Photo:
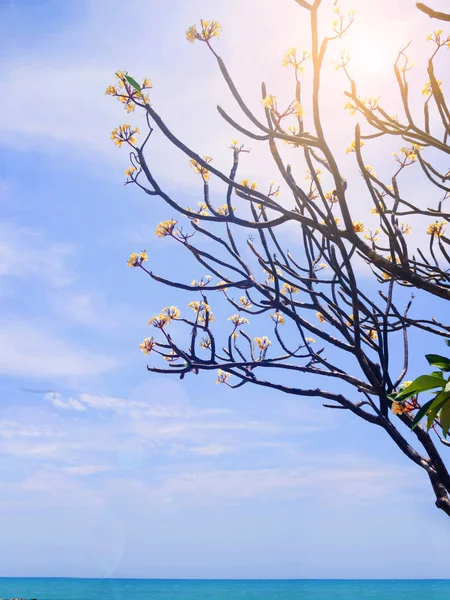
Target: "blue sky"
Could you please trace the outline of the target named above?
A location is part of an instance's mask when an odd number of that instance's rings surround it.
[[[260,389],[231,390],[215,384],[214,374],[176,380],[149,375],[137,344],[147,335],[146,320],[168,304],[186,305],[191,298],[160,287],[125,264],[129,253],[146,248],[154,265],[190,279],[204,275],[169,243],[153,236],[158,221],[172,216],[160,203],[123,184],[127,156],[110,142],[110,131],[123,121],[140,123],[138,114],[128,117],[104,91],[117,67],[153,80],[152,100],[181,138],[225,166],[233,132],[218,119],[215,106],[219,100],[236,112],[205,48],[186,43],[183,31],[201,17],[219,19],[224,26],[219,49],[256,108],[262,77],[282,96],[287,82],[279,61],[288,47],[302,44],[306,35],[295,2],[200,0],[167,2],[164,8],[142,1],[89,0],[73,2],[4,0],[0,4],[0,32],[5,43],[0,62],[1,97],[0,176],[0,381],[1,575],[10,576],[233,577],[445,577],[449,568],[445,516],[435,509],[425,476],[405,460],[382,434],[343,411],[326,411],[319,400],[303,401]],[[413,35],[426,36],[428,23],[412,9],[413,2],[403,0],[394,8],[389,22],[382,24],[385,2],[361,10],[359,25],[369,42],[377,24],[385,39],[400,38],[392,53]],[[160,139],[151,148],[151,159],[167,188],[187,206],[198,201],[198,182],[185,161]],[[386,90],[393,86],[376,69],[356,62],[363,86]],[[247,176],[260,182],[271,168],[263,152],[255,148],[247,167]],[[331,140],[342,149],[343,128],[332,116],[344,101],[338,95],[327,111]],[[411,370],[424,368],[422,355],[433,342],[417,336]],[[332,72],[324,93],[331,93],[338,76]],[[363,217],[368,206],[362,202],[353,206]],[[405,184],[421,192],[418,181]],[[378,159],[377,170],[388,168]]]

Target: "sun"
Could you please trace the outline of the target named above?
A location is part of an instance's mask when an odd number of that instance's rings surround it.
[[[378,74],[385,73],[390,70],[396,58],[387,41],[380,42],[380,39],[376,39],[369,34],[363,35],[359,32],[358,35],[349,36],[346,40],[346,48],[348,49],[351,59],[349,66],[350,73],[359,77],[364,75],[371,76]]]

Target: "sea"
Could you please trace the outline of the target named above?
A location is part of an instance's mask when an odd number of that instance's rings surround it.
[[[0,578],[0,599],[49,600],[450,600],[450,580],[192,580],[132,579],[86,579],[64,578]]]

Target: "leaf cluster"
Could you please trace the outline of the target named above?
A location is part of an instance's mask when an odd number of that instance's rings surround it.
[[[413,430],[425,416],[427,418],[426,423],[427,430],[437,427],[441,427],[444,438],[446,438],[450,429],[450,374],[450,359],[436,354],[427,354],[426,358],[430,366],[438,368],[429,375],[420,375],[406,387],[398,393],[392,395],[391,398],[394,402],[403,402],[408,399],[415,397],[424,392],[433,392],[434,397],[421,406],[414,418],[412,425]],[[450,346],[450,340],[446,340],[446,344]]]

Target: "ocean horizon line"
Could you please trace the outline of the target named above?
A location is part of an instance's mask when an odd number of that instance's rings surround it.
[[[55,575],[49,576],[42,575],[36,576],[6,576],[0,575],[0,580],[11,579],[34,579],[53,579],[58,580],[65,579],[69,580],[118,581],[197,581],[211,581],[224,582],[237,581],[248,582],[253,581],[258,582],[269,581],[267,582],[318,581],[328,581],[332,582],[337,581],[347,582],[354,581],[370,581],[385,582],[406,581],[410,582],[435,581],[450,581],[450,577],[424,577],[418,578],[398,577],[394,578],[384,577],[323,577],[319,578],[297,577],[284,577],[286,578],[272,577],[261,578],[255,577],[138,577],[134,576],[130,577],[124,576],[117,577],[67,576],[59,576]]]

